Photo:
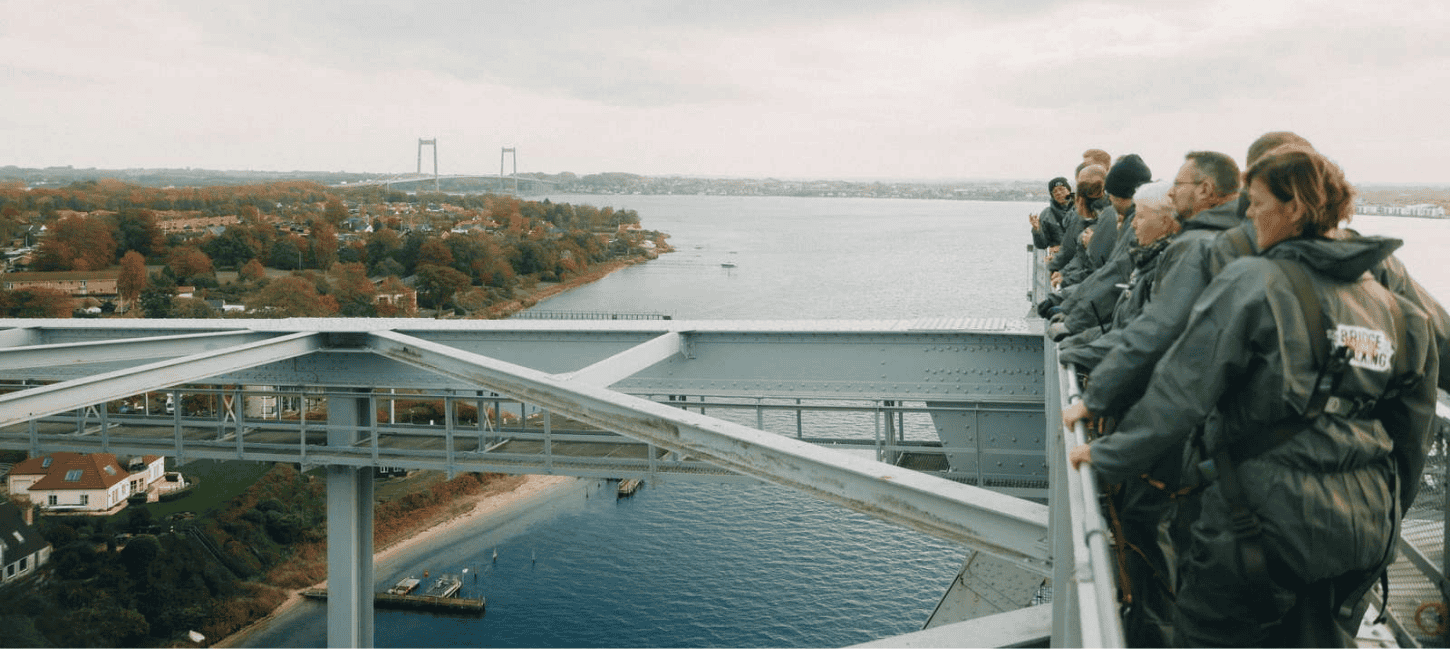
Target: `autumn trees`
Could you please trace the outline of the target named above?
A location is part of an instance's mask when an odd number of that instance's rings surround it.
[[[408,316],[414,303],[441,311],[479,312],[537,281],[559,281],[617,255],[631,254],[630,241],[618,233],[618,225],[639,222],[634,211],[522,200],[514,196],[391,192],[376,188],[331,189],[300,182],[231,187],[148,188],[107,180],[76,183],[60,190],[0,185],[0,235],[30,234],[45,224],[31,269],[45,271],[94,271],[116,269],[121,311],[151,317],[211,317],[217,300],[246,304],[251,315]],[[69,297],[33,293],[0,297],[2,313],[59,314]],[[182,227],[173,220],[234,215],[224,226],[211,222]],[[197,287],[197,300],[176,298],[177,286]],[[277,271],[294,272],[296,280],[278,276]],[[417,288],[419,303],[401,277]]]
[[[324,317],[337,315],[338,303],[334,297],[318,293],[316,284],[299,275],[291,275],[272,280],[247,296],[246,302],[249,309],[254,315],[278,317]]]
[[[8,318],[65,318],[71,316],[75,306],[75,300],[62,290],[40,287],[8,291],[0,291],[0,316]]]
[[[118,257],[114,226],[105,219],[94,219],[78,216],[70,216],[58,220],[51,225],[49,235],[40,244],[35,263],[36,271],[80,271],[101,270],[111,267]]]

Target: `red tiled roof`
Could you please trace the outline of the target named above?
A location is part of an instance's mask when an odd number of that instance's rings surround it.
[[[114,454],[83,454],[71,452],[57,452],[50,455],[53,460],[48,468],[38,471],[32,470],[41,467],[44,457],[28,459],[12,468],[12,474],[46,474],[30,486],[29,490],[105,489],[127,480],[131,473],[118,463]],[[75,476],[76,480],[66,481],[67,474]]]

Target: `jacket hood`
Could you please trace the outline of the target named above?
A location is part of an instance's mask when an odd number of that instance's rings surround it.
[[[1387,258],[1403,244],[1403,240],[1376,236],[1357,236],[1344,239],[1328,239],[1320,237],[1300,237],[1280,242],[1262,253],[1263,257],[1274,259],[1289,259],[1297,261],[1324,275],[1341,282],[1354,281]]]

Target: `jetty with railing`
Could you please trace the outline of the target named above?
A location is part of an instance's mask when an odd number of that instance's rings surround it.
[[[395,609],[409,609],[449,613],[481,615],[485,613],[486,603],[485,598],[464,598],[458,596],[462,586],[462,577],[452,574],[445,574],[440,576],[421,593],[416,592],[421,583],[415,578],[407,578],[388,590],[374,593],[374,606]],[[316,600],[327,600],[329,592],[325,589],[308,589],[300,593],[304,597]]]

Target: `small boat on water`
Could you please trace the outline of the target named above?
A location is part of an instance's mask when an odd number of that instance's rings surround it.
[[[617,496],[629,496],[633,494],[639,489],[641,482],[639,478],[631,478],[621,480],[617,487]]]
[[[387,594],[398,595],[406,595],[411,593],[419,587],[420,583],[419,579],[410,576],[410,577],[401,580],[392,587],[387,590]]]
[[[731,262],[725,262],[721,264],[722,268],[735,268],[736,266],[737,265]]]
[[[445,598],[451,598],[457,595],[462,585],[462,581],[459,576],[451,574],[444,574],[439,577],[422,595],[430,597]]]

